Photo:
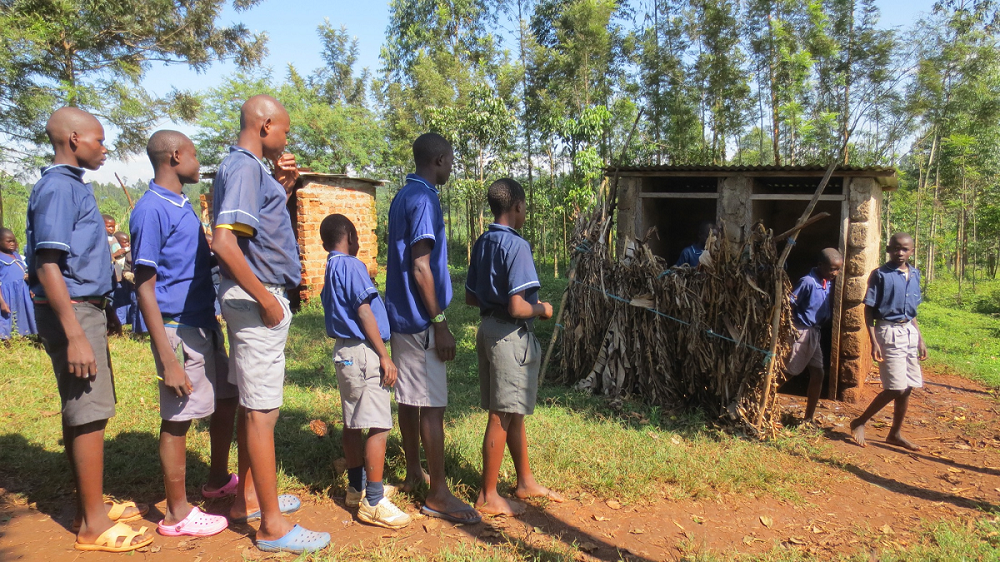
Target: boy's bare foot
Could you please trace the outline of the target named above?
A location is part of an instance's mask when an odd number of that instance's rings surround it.
[[[904,438],[900,435],[891,435],[886,438],[886,443],[893,445],[899,446],[911,451],[917,451],[921,450],[921,447],[915,444]]]
[[[426,486],[430,486],[430,479],[429,474],[425,471],[421,470],[421,474],[418,476],[410,476],[409,473],[399,489],[402,491],[408,493],[412,493],[421,487],[421,485]]]
[[[449,515],[469,523],[477,523],[480,518],[477,512],[466,503],[452,494],[448,491],[446,497],[442,498],[430,496],[425,499],[424,505],[432,510]]]
[[[557,503],[563,503],[566,499],[558,493],[536,483],[532,486],[519,487],[515,489],[514,494],[518,499],[539,498],[544,498]]]
[[[853,439],[858,445],[862,447],[866,447],[865,434],[865,426],[863,423],[859,423],[857,419],[854,419],[850,424]]]
[[[492,497],[487,501],[481,491],[475,503],[475,508],[480,512],[487,515],[503,515],[512,517],[521,515],[525,512],[526,507],[523,503],[510,500],[498,495]]]

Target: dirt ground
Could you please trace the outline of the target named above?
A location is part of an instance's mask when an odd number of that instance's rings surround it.
[[[516,543],[524,553],[544,556],[558,543],[578,545],[581,560],[676,560],[682,553],[701,550],[750,553],[770,551],[778,543],[823,557],[911,544],[921,521],[946,518],[968,520],[1000,505],[1000,402],[979,384],[949,374],[925,372],[926,387],[913,393],[907,434],[924,448],[913,454],[883,443],[891,417],[891,406],[869,424],[869,447],[862,449],[849,441],[847,423],[867,402],[855,406],[823,401],[818,413],[823,431],[836,452],[830,458],[814,459],[828,464],[833,483],[819,490],[800,490],[801,502],[731,496],[709,501],[656,501],[644,506],[622,506],[612,500],[566,491],[571,499],[563,504],[534,505],[519,519],[495,519],[471,526],[459,526],[419,517],[409,528],[395,532],[358,524],[339,500],[307,505],[290,518],[308,528],[331,531],[336,550],[352,551],[363,545],[392,544],[395,552],[432,556],[444,545],[458,546],[459,542]],[[0,560],[122,560],[118,555],[85,553],[73,550],[73,536],[68,530],[71,512],[43,513],[0,491],[0,525]],[[235,526],[215,537],[199,539],[157,537],[152,548],[135,554],[141,560],[189,560],[202,561],[266,558],[252,546],[249,527]],[[784,410],[801,416],[801,397],[782,396]],[[153,530],[164,506],[161,502],[151,509],[146,524]],[[876,380],[869,384],[870,395],[880,389]]]

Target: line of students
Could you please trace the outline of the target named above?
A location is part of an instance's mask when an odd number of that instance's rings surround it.
[[[293,155],[283,153],[290,124],[286,110],[271,96],[254,96],[241,107],[239,140],[222,162],[214,183],[214,243],[210,249],[201,225],[181,187],[199,180],[199,164],[191,140],[173,130],[154,132],[146,148],[155,176],[132,212],[130,227],[137,305],[148,327],[160,391],[160,454],[168,507],[156,529],[163,535],[209,536],[223,531],[231,521],[261,520],[255,541],[260,550],[298,553],[323,549],[331,536],[292,524],[284,516],[302,506],[297,496],[277,494],[274,429],[283,397],[285,348],[291,317],[286,291],[300,284],[298,249],[285,205],[299,178]],[[340,214],[327,217],[320,226],[323,245],[330,253],[322,296],[328,334],[338,340],[333,353],[345,417],[344,450],[349,463],[347,501],[362,521],[390,528],[404,527],[411,519],[387,499],[395,489],[382,483],[386,435],[392,425],[389,388],[395,385],[407,470],[403,490],[430,484],[422,513],[460,523],[479,522],[480,512],[518,514],[524,506],[497,495],[496,484],[505,444],[510,448],[517,472],[516,497],[563,498],[535,482],[528,465],[524,417],[534,410],[540,354],[532,320],[551,318],[552,306],[537,300],[538,281],[528,244],[517,234],[526,214],[523,188],[511,179],[491,184],[487,197],[497,220],[476,244],[466,289],[466,303],[479,306],[483,321],[478,336],[482,406],[490,412],[484,440],[483,487],[474,509],[452,494],[445,481],[443,420],[447,401],[445,362],[455,357],[455,342],[443,313],[452,296],[443,219],[436,186],[448,181],[454,158],[451,146],[440,135],[425,134],[413,143],[416,168],[390,206],[386,299],[384,304],[356,255],[359,245],[354,225]],[[77,491],[76,549],[115,552],[133,551],[154,541],[146,526],[135,530],[126,523],[141,519],[148,506],[103,501],[103,431],[115,411],[116,397],[106,329],[106,311],[115,271],[104,222],[83,172],[100,168],[106,157],[103,126],[91,114],[69,107],[56,110],[45,127],[56,156],[32,190],[27,213],[27,268],[42,341],[52,361],[61,400],[64,441]],[[227,517],[205,513],[187,502],[185,476],[186,435],[192,420],[211,416],[211,472],[201,491],[205,498],[236,496]],[[229,332],[230,354],[226,353],[216,313],[216,296]],[[238,447],[237,474],[228,474],[229,450],[235,428]],[[211,251],[222,269],[218,290],[213,286]],[[421,444],[428,460],[425,474],[419,456]]]

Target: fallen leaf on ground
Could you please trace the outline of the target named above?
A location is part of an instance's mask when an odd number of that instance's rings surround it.
[[[309,422],[309,426],[310,430],[319,437],[325,437],[328,433],[328,425],[322,420],[315,419]]]
[[[347,462],[345,458],[341,457],[334,460],[332,464],[336,475],[338,477],[342,474],[347,471]]]
[[[639,528],[635,528],[630,530],[629,533],[634,534],[643,534],[645,533],[644,529]]]
[[[592,516],[594,520],[599,521],[609,521],[612,519],[606,517],[600,516],[595,514]]]
[[[591,552],[596,551],[598,547],[594,543],[590,542],[585,542],[579,546],[579,549],[585,552]]]
[[[606,501],[606,505],[610,508],[614,510],[618,510],[622,508],[622,505],[618,501],[611,499]]]
[[[769,516],[763,515],[759,517],[760,522],[766,527],[769,528],[773,525],[773,519]]]
[[[885,524],[880,530],[883,534],[889,535],[895,533],[889,524]]]
[[[790,537],[788,540],[789,543],[797,545],[805,545],[806,543],[807,542],[802,539],[797,537]]]
[[[692,518],[693,521],[698,524],[703,524],[705,520],[701,517],[697,515],[693,515]]]

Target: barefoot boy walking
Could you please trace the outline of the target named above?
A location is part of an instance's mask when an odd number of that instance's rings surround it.
[[[862,447],[866,446],[865,435],[865,424],[890,402],[894,402],[893,423],[885,442],[913,451],[921,448],[903,437],[901,431],[912,389],[922,387],[922,374],[919,362],[927,359],[927,350],[916,320],[917,308],[921,300],[919,271],[907,263],[914,250],[914,241],[908,233],[895,233],[890,239],[886,250],[890,260],[871,274],[865,299],[865,318],[871,342],[873,359],[878,362],[883,391],[875,397],[863,414],[851,422],[853,438]]]
[[[147,145],[147,154],[154,169],[154,178],[132,211],[130,223],[138,305],[147,325],[159,383],[161,425],[159,447],[167,504],[164,516],[157,530],[167,536],[210,536],[221,532],[229,526],[225,517],[205,513],[188,502],[186,492],[186,436],[192,420],[211,416],[210,431],[212,457],[209,482],[213,487],[234,493],[239,480],[227,470],[238,396],[237,387],[228,381],[228,364],[222,332],[214,314],[215,291],[211,279],[211,256],[200,221],[182,190],[183,185],[199,181],[199,164],[192,141],[180,132],[164,130],[153,133]]]
[[[53,165],[44,169],[29,198],[26,221],[26,255],[39,335],[52,362],[61,402],[63,440],[77,490],[77,514],[73,526],[77,530],[76,549],[121,553],[144,547],[154,541],[143,526],[137,532],[124,523],[139,519],[143,513],[132,503],[106,505],[103,498],[104,439],[108,419],[115,415],[116,396],[107,338],[106,305],[112,290],[113,268],[102,217],[90,185],[82,182],[85,169],[98,170],[106,158],[103,127],[94,116],[74,107],[63,107],[52,114],[45,128],[55,153]]]
[[[539,283],[530,246],[518,233],[526,219],[526,201],[522,186],[513,179],[499,179],[489,186],[487,199],[495,220],[475,243],[465,288],[467,304],[479,307],[481,316],[476,342],[482,406],[489,414],[483,445],[482,487],[474,506],[481,512],[492,515],[518,515],[524,511],[524,505],[498,495],[497,484],[505,447],[509,448],[517,476],[515,495],[520,498],[543,497],[562,503],[563,497],[537,483],[530,469],[524,416],[533,414],[536,401],[541,354],[540,344],[533,332],[534,318],[549,319],[553,314],[552,304],[538,301]]]

